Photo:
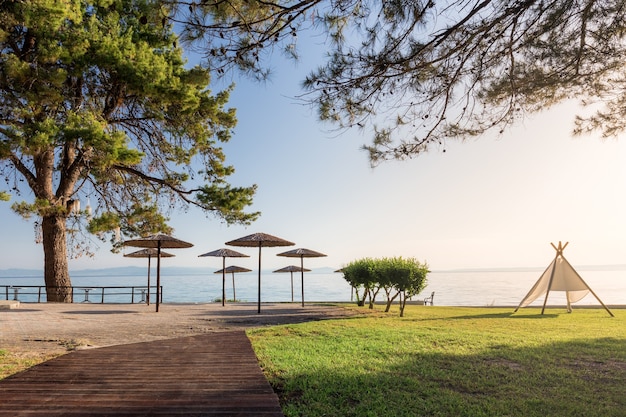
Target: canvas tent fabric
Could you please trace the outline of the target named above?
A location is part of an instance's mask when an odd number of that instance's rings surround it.
[[[571,313],[571,304],[581,300],[591,292],[595,297],[612,317],[612,313],[592,290],[563,255],[563,251],[569,242],[566,242],[564,246],[560,241],[557,247],[551,243],[557,253],[554,259],[525,297],[522,300],[519,305],[515,310],[516,313],[519,308],[526,307],[538,298],[545,294],[544,305],[543,303],[542,313],[543,315],[548,298],[549,291],[563,291],[566,293],[567,307],[567,311]]]
[[[589,289],[580,278],[576,272],[569,264],[566,260],[561,257],[557,257],[552,262],[539,279],[529,294],[524,299],[519,307],[526,307],[542,295],[546,294],[549,288],[552,291],[566,291],[568,302],[573,303],[581,300],[589,293]],[[552,277],[552,285],[549,284]]]

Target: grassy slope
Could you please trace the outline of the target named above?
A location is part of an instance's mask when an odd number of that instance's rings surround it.
[[[512,315],[512,309],[408,306],[404,318],[398,317],[397,311],[385,314],[377,310],[364,317],[274,327],[248,332],[268,378],[279,394],[286,416],[542,416],[626,416],[626,310],[617,310],[613,319],[602,309],[580,309],[569,315],[564,310],[548,310],[542,317],[537,309],[526,309]]]

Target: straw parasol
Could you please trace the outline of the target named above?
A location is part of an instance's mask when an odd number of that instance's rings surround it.
[[[299,272],[303,269],[302,268],[294,265],[292,265],[273,271],[275,273],[283,273],[290,272],[291,274],[291,302],[294,302],[293,278],[293,272]],[[306,269],[303,270],[308,272],[312,270],[304,268]]]
[[[261,311],[261,247],[269,247],[292,246],[296,244],[278,237],[263,233],[255,233],[226,243],[226,245],[232,246],[249,247],[259,247],[258,284],[258,315]]]
[[[234,277],[234,273],[251,272],[252,270],[247,268],[234,265],[226,267],[220,270],[215,271],[216,275],[218,273],[222,273],[224,277],[225,272],[226,273],[230,273],[232,274],[233,296],[233,300],[236,301],[235,281]],[[225,293],[223,288],[222,297],[222,301],[223,301],[225,297]],[[224,305],[224,303],[221,304]],[[224,280],[223,283],[224,285]]]
[[[177,248],[188,248],[193,246],[193,244],[180,240],[168,235],[162,234],[156,234],[147,237],[129,240],[124,242],[124,246],[130,246],[146,248],[157,248],[157,287],[156,310],[158,313],[160,302],[160,270],[161,248],[168,248],[172,249]]]
[[[150,282],[151,262],[151,258],[158,256],[157,249],[153,248],[146,248],[141,250],[127,254],[124,254],[124,257],[139,258],[148,258],[147,288],[147,305],[151,304],[150,303]],[[165,252],[161,251],[160,257],[175,257],[175,255]]]
[[[225,261],[226,257],[248,257],[250,256],[227,248],[224,248],[213,251],[199,255],[199,257],[206,257],[210,256],[215,257],[223,257],[222,278],[222,306],[225,306],[225,271],[224,273],[225,267]],[[233,284],[234,282],[234,276],[233,278]]]
[[[308,249],[304,248],[296,249],[278,254],[277,256],[281,256],[299,258],[301,259],[301,277],[302,305],[304,308],[304,275],[303,258],[305,257],[309,258],[316,257],[324,257],[328,255]]]

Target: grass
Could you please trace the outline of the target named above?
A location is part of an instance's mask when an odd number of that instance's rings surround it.
[[[38,364],[58,356],[57,354],[20,353],[12,352],[5,349],[0,349],[0,380]]]
[[[472,416],[586,416],[624,416],[626,405],[623,386],[626,379],[626,310],[613,311],[616,317],[612,319],[603,309],[577,309],[570,315],[563,309],[548,309],[543,317],[537,309],[525,309],[512,315],[512,309],[408,306],[404,318],[400,318],[397,311],[388,313],[360,308],[367,315],[354,318],[287,325],[248,331],[249,336],[265,373],[279,395],[285,416]]]
[[[0,380],[29,368],[40,363],[50,360],[63,354],[64,353],[49,353],[22,351],[12,351],[5,349],[0,349]],[[59,339],[55,341],[69,352],[85,346],[89,346],[89,341],[85,339]]]

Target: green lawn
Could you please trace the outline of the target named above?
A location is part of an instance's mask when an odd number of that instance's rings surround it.
[[[264,328],[248,332],[264,370],[281,399],[286,416],[469,416],[551,416],[626,416],[626,310],[614,310],[615,318],[611,318],[603,309],[579,309],[568,315],[564,309],[550,309],[542,316],[539,309],[524,309],[513,315],[512,309],[408,306],[404,318],[399,318],[397,310],[387,313],[359,308],[367,316]]]
[[[0,349],[0,379],[6,378],[8,376],[24,370],[58,356],[58,354],[25,353],[16,353],[4,349]]]

